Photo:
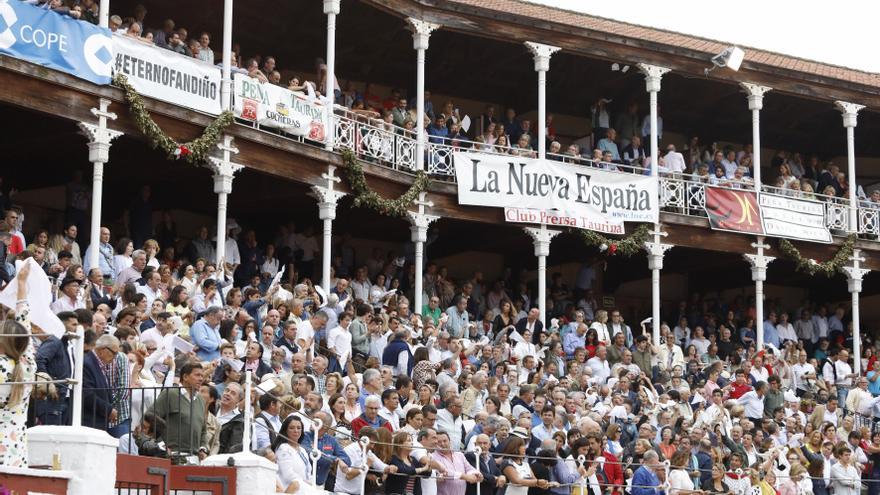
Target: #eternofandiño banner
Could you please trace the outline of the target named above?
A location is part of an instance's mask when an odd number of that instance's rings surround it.
[[[629,221],[657,223],[659,215],[657,181],[651,177],[603,170],[553,161],[519,157],[466,152],[454,152],[454,161],[459,203],[465,205],[526,208],[541,210],[556,210],[607,223],[616,223]]]
[[[142,95],[213,115],[219,115],[222,110],[220,94],[222,71],[214,65],[139,41],[123,35],[116,35],[112,37],[115,59],[115,72],[125,75],[132,86]]]
[[[313,141],[323,142],[325,135],[324,128],[325,106],[316,99],[311,100],[305,95],[268,83],[262,83],[244,74],[235,74],[233,79],[234,89],[234,100],[233,107],[236,117],[257,123],[261,126],[278,129],[292,135],[306,137]]]

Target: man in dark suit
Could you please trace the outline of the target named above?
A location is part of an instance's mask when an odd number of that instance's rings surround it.
[[[103,283],[103,275],[100,268],[93,268],[89,271],[88,278],[90,285],[90,296],[92,303],[92,307],[96,308],[101,304],[107,304],[110,309],[114,309],[116,305],[116,298],[112,296],[110,292],[105,289]]]
[[[37,350],[35,359],[37,366],[37,371],[48,374],[52,380],[61,380],[73,378],[73,355],[69,346],[69,339],[65,336],[60,339],[54,336],[47,336]],[[69,402],[73,389],[67,385],[59,383],[56,386],[59,398],[55,400],[48,399],[35,401],[35,413],[41,424],[52,425],[71,425],[71,417],[69,407]],[[67,311],[56,314],[64,325],[66,332],[75,332],[78,322],[76,313]]]
[[[96,340],[94,351],[84,353],[83,368],[83,376],[82,425],[107,431],[109,423],[116,421],[118,412],[112,407],[111,392],[108,382],[102,370],[101,364],[109,364],[113,362],[119,350],[120,345],[118,339],[111,335],[103,335]]]
[[[479,460],[479,470],[483,477],[483,481],[480,484],[480,495],[495,495],[497,488],[504,487],[507,481],[501,472],[493,457],[489,454],[491,446],[491,442],[489,436],[485,434],[478,434],[475,440],[476,446],[480,449]],[[465,495],[476,495],[476,484],[468,483]],[[478,455],[474,452],[468,452],[464,455],[471,465],[475,465],[475,457]]]
[[[532,336],[532,343],[538,345],[540,342],[539,336],[543,331],[544,327],[543,323],[539,320],[540,310],[536,307],[530,309],[526,318],[522,318],[516,325],[517,332],[521,335],[527,330],[531,332]]]

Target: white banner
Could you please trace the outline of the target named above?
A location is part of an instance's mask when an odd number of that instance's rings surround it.
[[[627,221],[657,223],[659,215],[657,181],[649,176],[613,172],[582,166],[552,161],[510,156],[503,156],[480,153],[456,152],[454,158],[459,204],[470,205],[527,208],[544,211],[556,210],[568,215],[583,217],[597,224],[614,224]]]
[[[121,35],[113,35],[113,46],[115,59],[114,72],[124,74],[132,86],[142,95],[214,115],[221,114],[221,70],[214,65]]]
[[[760,193],[759,202],[765,234],[771,236],[825,243],[832,242],[831,234],[825,223],[825,206],[821,202],[766,193]]]
[[[596,231],[609,234],[616,234],[621,235],[625,234],[625,230],[623,222],[609,222],[595,221],[583,216],[550,210],[540,210],[524,208],[505,207],[505,221],[512,223],[519,223],[542,224],[550,226],[577,228]]]
[[[324,141],[325,134],[324,127],[325,106],[316,98],[311,101],[307,96],[269,83],[262,83],[244,74],[235,74],[233,79],[234,83],[234,112],[237,117],[257,123],[262,126],[278,129],[292,135],[308,137],[312,141]]]

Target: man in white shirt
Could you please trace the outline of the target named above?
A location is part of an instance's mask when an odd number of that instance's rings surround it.
[[[736,152],[730,149],[726,154],[725,158],[721,160],[721,165],[723,166],[726,178],[731,179],[735,177],[735,173],[738,166],[736,159]]]
[[[756,425],[762,424],[764,405],[763,401],[764,395],[768,386],[766,382],[758,382],[753,390],[747,392],[741,396],[736,400],[738,404],[743,405],[745,410],[745,416]]]
[[[458,451],[462,450],[463,433],[462,400],[458,396],[453,396],[447,402],[447,407],[443,409],[438,410],[435,424],[438,431],[446,432],[450,439],[450,448],[454,451]]]
[[[152,307],[153,301],[162,296],[160,294],[159,285],[161,281],[161,276],[158,272],[158,270],[152,270],[146,280],[146,284],[137,286],[137,292],[145,295],[146,297],[148,307]]]
[[[331,355],[335,356],[340,370],[346,370],[346,364],[352,353],[352,345],[351,347],[352,336],[348,329],[353,317],[350,313],[343,313],[339,318],[337,326],[328,332],[327,342],[327,346],[330,351]]]
[[[667,152],[663,160],[663,165],[660,170],[670,173],[679,174],[684,172],[686,168],[685,160],[682,154],[676,151],[675,145],[670,144],[667,148]]]
[[[254,452],[264,451],[270,447],[272,440],[280,431],[283,422],[279,419],[280,407],[280,401],[273,396],[266,394],[260,397],[259,402],[261,412],[254,418],[254,437],[252,441],[252,448]]]
[[[328,319],[328,315],[323,310],[319,310],[306,321],[304,321],[297,327],[296,342],[301,351],[305,351],[310,358],[314,358],[314,349],[313,345],[316,333],[326,326]]]
[[[85,303],[80,296],[81,285],[79,280],[70,277],[61,281],[59,289],[60,293],[59,297],[50,306],[51,311],[56,314],[65,311],[72,311],[85,308]]]
[[[351,281],[350,286],[354,299],[363,302],[370,303],[370,292],[372,285],[367,276],[367,270],[365,266],[357,269],[354,279]]]
[[[237,407],[242,398],[242,387],[237,383],[231,381],[225,388],[219,402],[219,406],[216,417],[221,427],[238,415],[240,411]]]
[[[588,359],[587,364],[591,369],[594,383],[599,384],[605,384],[607,380],[611,375],[611,370],[610,365],[607,360],[607,349],[603,346],[597,346],[595,357]]]
[[[798,397],[803,397],[806,392],[810,391],[814,388],[811,381],[816,379],[816,371],[812,364],[807,361],[807,352],[803,349],[799,351],[798,357],[798,361],[792,368],[795,389]]]
[[[838,404],[845,404],[847,396],[852,384],[852,378],[859,376],[853,373],[848,361],[849,355],[847,350],[843,349],[837,353],[837,360],[826,364],[823,368],[823,377],[828,384],[833,384],[837,391]]]
[[[400,417],[397,412],[399,408],[399,397],[396,389],[387,389],[383,391],[381,396],[383,407],[379,410],[378,415],[387,421],[390,425],[392,429],[392,432],[396,432],[400,427]]]
[[[375,430],[371,427],[364,427],[359,434],[360,437],[367,437],[370,441],[365,459],[363,448],[359,442],[352,442],[343,449],[350,459],[350,468],[343,462],[338,462],[334,492],[352,495],[361,495],[368,469],[388,473],[395,473],[398,469],[394,466],[390,466],[381,461],[372,451],[379,438]]]
[[[814,326],[814,334],[812,342],[815,345],[820,338],[828,338],[829,326],[827,315],[827,308],[824,306],[820,306],[817,312],[813,314],[812,319]]]

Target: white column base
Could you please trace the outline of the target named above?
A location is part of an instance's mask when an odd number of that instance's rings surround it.
[[[208,466],[225,467],[229,466],[230,458],[234,461],[234,466],[236,470],[236,493],[259,495],[272,495],[276,494],[277,465],[264,457],[248,452],[240,452],[233,454],[222,454],[211,456],[201,462],[201,466]]]
[[[61,469],[74,474],[68,486],[68,495],[110,495],[115,493],[117,440],[104,431],[85,427],[41,425],[28,429],[28,465],[53,465],[53,454],[60,454]]]

